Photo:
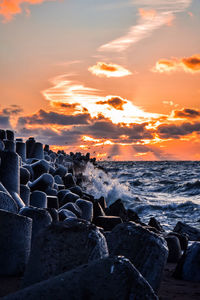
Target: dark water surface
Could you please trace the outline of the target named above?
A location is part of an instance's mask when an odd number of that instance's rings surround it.
[[[138,213],[144,222],[148,222],[149,218],[153,216],[157,218],[166,229],[172,229],[178,221],[182,221],[194,226],[200,228],[200,161],[183,161],[139,162],[101,162],[97,163],[107,172],[94,168],[93,165],[89,164],[84,174],[89,178],[89,184],[87,184],[87,190],[96,197],[104,196],[109,204],[120,198],[124,201],[126,207],[131,208]]]

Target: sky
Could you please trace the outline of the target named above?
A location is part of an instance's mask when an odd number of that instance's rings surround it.
[[[99,160],[200,160],[200,0],[194,0],[48,0],[0,0],[0,89],[1,93],[0,108],[0,128],[15,130],[16,136],[25,138],[32,136],[45,144],[49,144],[53,150],[64,149],[67,153],[71,151],[85,153],[89,152]]]

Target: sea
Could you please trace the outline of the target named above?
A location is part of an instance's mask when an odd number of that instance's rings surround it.
[[[86,177],[85,186],[86,191],[91,194],[96,198],[104,196],[108,205],[120,198],[123,202],[125,207],[130,209],[136,212],[144,223],[148,223],[150,218],[154,217],[160,222],[164,229],[168,231],[172,230],[178,221],[181,221],[200,229],[200,161],[128,161],[123,162],[115,161],[102,161],[97,163],[97,167],[90,163],[88,163],[83,175]]]

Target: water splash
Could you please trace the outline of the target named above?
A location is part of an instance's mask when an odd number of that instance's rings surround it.
[[[99,198],[102,196],[104,196],[107,203],[109,205],[116,201],[118,199],[122,199],[125,205],[125,206],[129,204],[134,201],[136,197],[134,196],[128,183],[124,184],[125,183],[121,184],[118,178],[114,179],[110,175],[106,173],[101,169],[94,167],[94,165],[90,163],[88,163],[85,170],[83,175],[87,178],[87,182],[85,184],[86,189],[88,193],[92,194],[95,198]]]

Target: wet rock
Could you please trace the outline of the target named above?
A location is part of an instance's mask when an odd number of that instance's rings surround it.
[[[126,210],[126,213],[128,221],[132,221],[137,223],[141,223],[141,221],[137,213],[130,209]]]
[[[45,193],[41,191],[35,191],[31,193],[30,198],[30,205],[35,207],[42,208],[47,208],[47,197],[46,193]]]
[[[119,216],[123,221],[127,221],[127,216],[126,211],[124,207],[123,202],[122,203],[121,199],[119,199],[116,201],[108,207],[105,211],[106,215],[113,216]]]
[[[169,249],[168,257],[167,261],[170,263],[177,263],[180,258],[182,253],[181,252],[181,248],[180,243],[178,237],[174,236],[170,235],[172,236],[168,236],[164,239],[167,241],[168,251]]]
[[[149,221],[148,225],[155,228],[160,232],[164,232],[164,230],[161,225],[160,222],[153,217],[151,217]]]
[[[32,220],[29,218],[15,214],[0,209],[0,276],[6,276],[15,275],[23,273],[30,253],[31,240]]]
[[[101,206],[104,211],[107,207],[107,204],[105,199],[103,196],[101,197],[97,200]]]
[[[10,300],[18,299],[23,300],[30,300],[41,299],[45,300],[66,299],[66,294],[68,300],[83,300],[87,299],[94,300],[114,300],[118,299],[123,300],[131,299],[138,300],[155,300],[159,298],[154,293],[152,289],[146,281],[130,262],[130,261],[122,257],[110,257],[88,263],[90,264],[83,265],[71,271],[66,272],[50,279],[31,286],[14,294],[9,295],[2,300]]]
[[[181,234],[187,234],[189,239],[189,240],[194,241],[200,241],[200,230],[191,226],[186,224],[179,221],[176,225],[173,231]]]
[[[112,216],[100,216],[94,219],[96,220],[94,222],[96,226],[101,227],[106,231],[110,231],[117,225],[122,223],[122,221],[120,217]]]
[[[6,193],[2,191],[0,191],[0,210],[3,210],[8,211],[13,213],[17,213],[18,211],[18,207],[14,199]]]
[[[31,218],[32,220],[32,242],[40,230],[47,226],[51,224],[52,220],[51,215],[44,209],[33,207],[24,207],[19,211],[19,215],[25,216]]]
[[[25,274],[23,284],[24,287],[46,279],[72,269],[80,265],[96,259],[104,258],[108,253],[106,241],[104,237],[96,227],[80,220],[76,220],[76,223],[70,226],[63,222],[53,223],[41,232],[40,233],[35,240],[33,245],[29,261]]]
[[[76,200],[75,204],[81,209],[81,218],[87,221],[92,222],[93,216],[93,203],[89,201],[81,199],[77,199],[79,200]]]
[[[163,271],[167,260],[168,252],[167,246],[165,241],[159,236],[132,222],[127,222],[116,226],[107,237],[107,241],[110,255],[123,255],[128,258],[147,280],[155,291],[158,290],[160,285]]]
[[[93,203],[93,219],[94,221],[97,217],[101,216],[105,216],[104,210],[102,208],[99,202],[95,201]]]

